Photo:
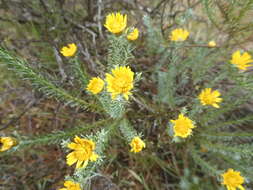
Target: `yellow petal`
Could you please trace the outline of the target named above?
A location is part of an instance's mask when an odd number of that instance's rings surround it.
[[[97,160],[99,156],[99,155],[93,152],[90,158],[90,161],[94,161],[93,162]]]
[[[77,148],[77,144],[75,143],[70,143],[66,146],[70,149],[76,149]]]
[[[220,108],[218,104],[214,103],[214,104],[211,105],[216,108]]]
[[[81,168],[81,166],[83,162],[84,161],[79,161],[78,159],[76,166],[77,170],[79,168]]]
[[[70,166],[74,164],[77,160],[74,155],[74,152],[70,153],[67,155],[67,164]]]

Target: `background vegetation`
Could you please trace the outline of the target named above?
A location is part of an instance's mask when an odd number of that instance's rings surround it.
[[[94,101],[85,91],[86,78],[77,77],[79,69],[59,54],[59,48],[68,43],[75,42],[78,46],[80,67],[82,72],[87,72],[91,76],[101,75],[105,69],[109,50],[108,33],[103,26],[106,14],[119,10],[128,15],[129,24],[139,28],[141,36],[134,44],[133,58],[130,59],[131,67],[135,72],[142,72],[142,77],[135,87],[134,95],[127,106],[125,116],[136,130],[143,134],[147,147],[141,154],[135,155],[129,153],[129,146],[122,136],[115,132],[106,149],[106,156],[105,162],[89,182],[90,189],[146,189],[197,189],[224,189],[217,178],[223,170],[229,167],[239,170],[245,175],[250,190],[252,175],[252,141],[253,137],[252,124],[252,69],[243,75],[229,64],[232,52],[238,49],[245,50],[252,54],[252,0],[235,1],[231,0],[186,0],[182,1],[164,0],[49,0],[22,0],[12,1],[0,0],[1,46],[16,55],[36,72],[24,76],[20,71],[26,68],[17,68],[10,57],[1,57],[0,92],[0,135],[11,135],[23,140],[18,149],[7,153],[1,153],[0,189],[56,189],[62,186],[65,175],[71,174],[73,169],[67,166],[65,162],[66,154],[59,143],[78,133],[89,134],[110,126],[112,122],[111,118],[95,110]],[[169,119],[175,119],[180,111],[186,112],[199,126],[191,139],[185,143],[174,143],[169,135]],[[203,87],[220,88],[225,102],[218,111],[213,108],[201,110],[195,98]],[[169,43],[168,37],[172,29],[182,26],[190,31],[190,39],[179,47]],[[52,89],[40,89],[44,84],[38,84],[34,76],[42,76],[54,84]],[[218,46],[214,48],[207,48],[207,42],[214,39]],[[84,102],[77,102],[63,92],[70,92],[73,97],[78,97]],[[21,80],[16,74],[17,69],[22,78],[30,78],[30,82]],[[65,89],[57,94],[54,88]]]

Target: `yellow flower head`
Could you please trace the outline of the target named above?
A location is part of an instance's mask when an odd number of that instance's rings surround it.
[[[139,30],[136,28],[134,28],[132,32],[131,32],[127,35],[127,39],[133,41],[137,39],[139,35]]]
[[[62,47],[61,51],[59,52],[61,52],[63,56],[67,57],[71,57],[72,56],[76,53],[77,49],[77,47],[74,43],[70,43],[72,44],[68,44],[67,46]]]
[[[240,172],[236,171],[235,171],[232,169],[228,169],[228,171],[223,174],[222,173],[223,180],[222,184],[227,186],[227,190],[236,190],[238,188],[241,190],[245,190],[242,185],[244,183],[244,179],[240,174]]]
[[[211,88],[207,88],[203,90],[202,90],[199,96],[198,97],[201,102],[202,105],[210,105],[216,108],[220,108],[219,107],[218,103],[222,101],[222,98],[218,97],[220,96],[220,92],[217,90],[212,91],[212,89]]]
[[[137,136],[138,137],[134,137],[131,142],[130,144],[131,148],[130,152],[132,152],[136,153],[142,151],[143,148],[145,148],[145,143]]]
[[[184,41],[188,38],[189,34],[189,33],[188,31],[181,28],[177,28],[179,29],[176,29],[171,32],[170,39],[172,41]]]
[[[209,47],[215,47],[216,46],[216,42],[212,40],[212,42],[211,40],[208,44]]]
[[[10,137],[0,137],[0,152],[6,151],[10,149],[12,147],[16,145],[17,143],[15,139]]]
[[[113,99],[115,99],[118,95],[122,94],[126,100],[128,100],[128,96],[132,94],[131,93],[130,90],[133,88],[134,72],[132,72],[130,68],[125,66],[122,66],[118,67],[114,68],[116,69],[112,69],[112,75],[107,73],[106,76],[107,87],[107,91],[111,93],[112,100]]]
[[[116,34],[121,32],[126,28],[127,24],[127,15],[123,15],[119,12],[117,13],[112,13],[106,16],[106,20],[104,26],[112,33]]]
[[[195,127],[192,120],[187,117],[186,117],[182,114],[180,114],[177,120],[170,120],[174,125],[174,136],[178,136],[184,138],[188,137],[192,132],[192,128],[196,128]]]
[[[95,147],[95,143],[92,141],[87,139],[79,138],[77,135],[74,139],[74,142],[72,142],[68,144],[68,148],[72,149],[73,151],[67,155],[67,164],[70,166],[77,162],[76,167],[77,168],[81,168],[86,167],[89,161],[96,161],[99,156],[94,152]]]
[[[241,52],[239,50],[235,52],[234,52],[232,56],[232,58],[230,62],[236,66],[240,69],[243,70],[248,70],[246,69],[252,65],[248,64],[253,62],[252,58],[251,60],[251,55],[246,52],[245,51],[242,55]]]
[[[94,94],[97,94],[102,91],[102,90],[104,86],[104,82],[101,78],[97,77],[93,77],[89,82],[89,84],[88,84],[86,89]]]
[[[62,188],[58,190],[81,190],[80,184],[79,183],[75,183],[71,181],[67,180],[69,181],[65,181],[64,183],[64,187],[66,188]]]

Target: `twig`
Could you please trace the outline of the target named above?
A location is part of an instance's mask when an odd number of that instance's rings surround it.
[[[83,47],[82,43],[78,42],[77,44],[79,49],[80,49],[81,54],[84,55],[86,61],[90,62],[91,65],[93,69],[95,70],[94,67],[95,69],[96,65],[94,61],[92,60],[91,55],[88,50],[87,45],[85,42],[86,41],[83,41],[84,45]],[[85,45],[85,49],[84,47]]]
[[[96,43],[96,38],[97,34],[90,29],[86,27],[85,26],[75,22],[66,16],[64,16],[65,20],[72,24],[74,26],[79,29],[81,29],[87,32],[92,35],[92,41],[95,46]]]
[[[101,25],[102,15],[101,17],[102,7],[103,5],[102,0],[98,0],[98,4],[97,2],[98,6],[98,7],[97,22],[98,28],[100,37],[103,39],[104,38],[102,30],[102,23]]]
[[[64,71],[63,67],[63,63],[61,58],[56,47],[54,46],[53,48],[57,64],[58,64],[59,70],[62,77],[62,81],[61,79],[62,82],[66,80],[67,76]]]
[[[159,9],[160,6],[166,1],[168,0],[161,0],[157,5],[151,12],[150,14],[152,15],[157,9]]]

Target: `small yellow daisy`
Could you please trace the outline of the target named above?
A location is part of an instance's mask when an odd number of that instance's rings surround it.
[[[59,52],[61,52],[63,56],[67,57],[71,57],[72,56],[76,53],[77,49],[77,47],[74,43],[70,43],[72,44],[68,44],[67,46],[62,47],[61,51]]]
[[[16,140],[14,138],[10,137],[0,137],[0,152],[6,151],[8,150],[17,144]]]
[[[127,24],[127,15],[123,15],[119,12],[115,13],[112,13],[106,16],[106,20],[104,25],[111,33],[116,34],[120,33],[121,32],[126,28]]]
[[[86,89],[91,92],[91,93],[96,94],[100,93],[103,89],[104,85],[104,82],[101,78],[97,77],[93,77],[89,82],[89,84],[88,84]]]
[[[73,151],[67,155],[67,164],[70,166],[76,163],[76,168],[82,168],[86,167],[89,161],[93,161],[92,162],[96,161],[99,156],[94,152],[95,148],[95,144],[93,141],[86,139],[81,138],[77,136],[74,138],[74,142],[72,142],[68,144],[68,148],[72,149]]]
[[[169,120],[174,124],[173,128],[174,130],[174,134],[175,138],[177,136],[184,138],[188,137],[192,133],[192,129],[195,128],[193,121],[187,117],[182,114],[180,114],[178,118],[179,119],[173,120]]]
[[[244,179],[240,174],[240,172],[236,171],[235,171],[232,169],[228,169],[228,171],[223,174],[222,173],[223,180],[222,184],[226,186],[227,190],[236,190],[237,188],[241,190],[245,190],[243,186],[241,185],[244,183]]]
[[[58,190],[81,190],[81,187],[79,183],[75,183],[71,181],[67,180],[69,181],[65,181],[64,183],[64,187],[66,188],[62,188]]]
[[[139,35],[139,30],[136,28],[134,28],[132,32],[127,35],[127,39],[133,41],[137,39]]]
[[[176,29],[171,32],[170,39],[172,41],[184,41],[188,38],[189,34],[190,33],[186,30],[181,28],[177,28],[179,29]]]
[[[136,153],[142,151],[143,147],[144,149],[146,145],[145,144],[140,138],[140,137],[137,136],[133,138],[130,144],[131,148],[130,152],[132,152]]]
[[[249,64],[253,62],[251,55],[249,53],[245,52],[243,54],[238,50],[239,51],[235,51],[232,55],[231,64],[235,65],[236,66],[241,70],[245,71],[246,70],[251,66],[253,66]]]
[[[219,91],[217,90],[212,91],[212,89],[211,88],[207,88],[203,90],[202,90],[199,96],[198,97],[201,102],[202,105],[210,105],[216,108],[219,108],[218,102],[219,104],[222,100],[222,98],[218,97],[221,95]]]
[[[134,72],[132,72],[130,68],[125,66],[120,66],[113,69],[112,70],[112,74],[106,74],[107,90],[107,91],[111,93],[112,100],[113,99],[114,99],[119,95],[123,95],[126,100],[128,100],[129,96],[129,95],[133,94],[130,92],[133,87],[134,76]]]

